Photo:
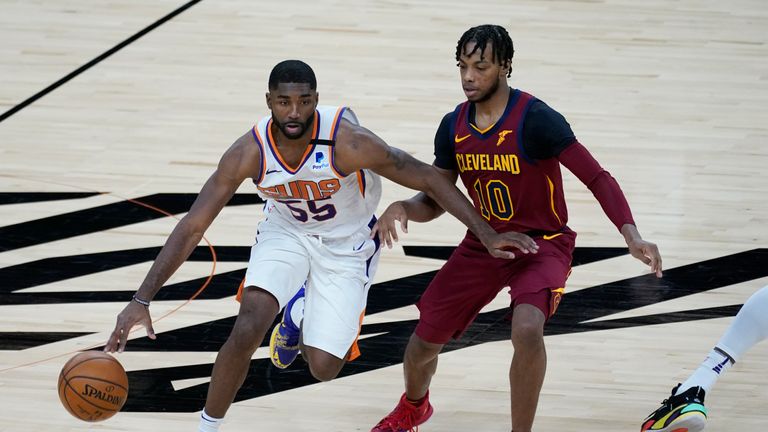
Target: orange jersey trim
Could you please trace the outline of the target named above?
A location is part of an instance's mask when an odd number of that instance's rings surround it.
[[[346,109],[346,107],[339,107],[334,117],[331,127],[329,139],[334,140],[337,132],[337,127],[340,123],[340,117]],[[335,163],[335,146],[330,149],[330,157],[331,161],[330,165],[333,173],[340,179],[344,178],[347,176],[338,170],[337,169]]]
[[[359,189],[361,193],[362,196],[365,197],[365,188],[363,176],[363,172],[361,171],[357,171],[357,178]]]
[[[493,128],[496,124],[497,123],[494,123],[487,127],[486,129],[482,130],[472,123],[470,123],[470,126],[478,132],[482,134],[484,134]]]
[[[358,331],[358,334],[350,348],[349,352],[346,359],[348,361],[352,361],[356,359],[361,356],[361,352],[359,348],[358,342],[359,336],[362,328],[363,320],[365,315],[365,311],[364,309],[360,316]]]
[[[557,219],[560,224],[562,226],[562,222],[555,208],[554,197],[554,184],[549,177],[550,176],[546,176],[548,183],[550,191],[550,199],[551,209],[553,213]]]
[[[265,175],[266,169],[266,163],[265,148],[263,144],[263,140],[259,133],[257,125],[252,128],[253,134],[253,138],[254,136],[256,142],[259,147],[261,155],[261,168],[259,176],[256,180],[257,185],[262,181]]]
[[[339,118],[342,114],[345,109],[345,107],[339,107],[335,115],[334,116],[333,121],[331,125],[330,135],[330,139],[335,139],[335,137],[337,126],[340,123]]]

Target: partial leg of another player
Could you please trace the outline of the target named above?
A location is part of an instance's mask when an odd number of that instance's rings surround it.
[[[511,337],[514,348],[514,353],[510,368],[509,375],[511,394],[511,411],[513,430],[520,432],[530,432],[532,427],[537,407],[540,392],[543,382],[546,369],[546,353],[543,335],[543,330],[546,319],[542,311],[538,308],[530,304],[519,304],[514,308],[511,331]]]
[[[722,374],[744,355],[751,347],[768,338],[768,285],[755,293],[748,299],[722,337],[693,374],[684,382],[673,389],[670,397],[662,402],[662,406],[648,416],[641,426],[641,432],[699,432],[706,427],[707,410],[704,405],[704,398]]]
[[[237,392],[244,382],[252,356],[256,350],[261,344],[268,330],[279,310],[278,302],[273,296],[260,288],[248,287],[243,291],[239,313],[230,335],[218,354],[214,366],[205,406],[200,421],[199,432],[216,432],[222,419],[232,403]]]
[[[429,401],[429,386],[437,368],[438,356],[444,345],[427,342],[413,332],[406,347],[403,365],[406,384],[406,391],[401,397],[395,408],[377,424],[372,428],[371,432],[393,432],[410,431],[427,421],[433,413],[433,408]]]

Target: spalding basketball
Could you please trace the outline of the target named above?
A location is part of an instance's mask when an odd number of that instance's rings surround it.
[[[58,382],[58,391],[60,399],[65,408],[75,417],[82,420],[92,422],[105,420],[111,417],[121,409],[126,400],[128,392],[128,380],[126,372],[120,363],[112,355],[99,351],[85,351],[74,356],[65,364],[61,371]]]

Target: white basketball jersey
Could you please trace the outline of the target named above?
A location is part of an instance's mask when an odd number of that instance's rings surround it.
[[[298,166],[292,167],[285,162],[280,154],[271,132],[272,116],[264,117],[251,131],[261,149],[262,165],[258,179],[254,180],[258,188],[258,194],[266,200],[265,209],[267,220],[288,227],[294,227],[305,233],[324,237],[335,238],[350,236],[366,226],[372,226],[375,212],[381,196],[381,181],[378,175],[369,170],[361,170],[351,173],[341,173],[334,164],[334,146],[337,131],[342,118],[359,125],[358,120],[352,111],[345,107],[318,106],[314,116],[312,138]]]

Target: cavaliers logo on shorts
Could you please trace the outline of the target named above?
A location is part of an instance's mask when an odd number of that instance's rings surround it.
[[[563,294],[565,290],[564,288],[555,288],[557,289],[552,289],[551,293],[550,306],[550,312],[549,316],[552,317],[555,313],[561,301]]]

